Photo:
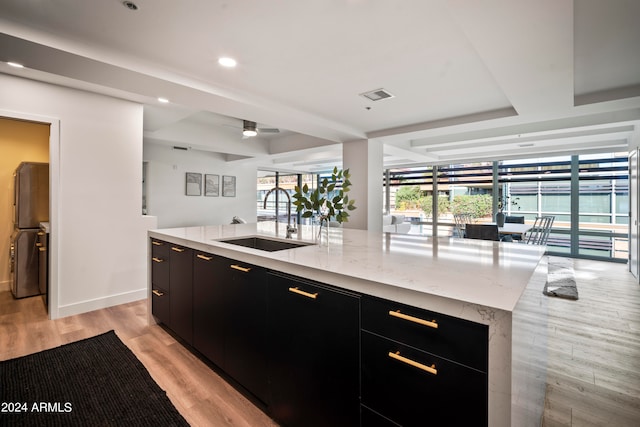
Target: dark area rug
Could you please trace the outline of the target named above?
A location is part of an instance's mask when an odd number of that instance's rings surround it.
[[[556,257],[549,257],[547,282],[543,291],[545,295],[573,300],[578,300],[578,293],[573,266],[573,260],[570,258]]]
[[[101,335],[30,355],[6,361],[0,363],[0,426],[150,426],[185,426],[189,425],[177,411],[165,393],[153,380],[144,366],[117,336],[113,330]]]

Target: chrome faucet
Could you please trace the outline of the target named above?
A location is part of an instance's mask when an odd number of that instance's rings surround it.
[[[291,224],[291,197],[287,191],[280,187],[276,186],[268,191],[265,196],[264,200],[264,204],[263,208],[266,209],[267,205],[267,200],[270,194],[275,191],[281,191],[286,195],[287,199],[287,227],[286,238],[291,238],[293,233],[297,232],[295,225],[295,219],[293,227]],[[277,217],[276,220],[277,223]]]

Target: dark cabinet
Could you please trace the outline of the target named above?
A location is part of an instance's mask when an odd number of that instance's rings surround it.
[[[305,280],[276,273],[268,273],[269,327],[268,339],[269,347],[269,384],[270,388],[269,411],[276,420],[286,426],[359,426],[359,295]]]
[[[192,249],[151,238],[152,257],[151,262],[152,301],[152,313],[155,317],[188,343],[192,344],[192,301],[193,297],[192,290]]]
[[[152,314],[161,322],[169,326],[170,324],[170,292],[169,285],[170,279],[169,275],[170,251],[169,243],[151,238],[151,273],[152,295]]]
[[[170,244],[170,266],[169,270],[170,284],[170,322],[169,326],[174,332],[188,343],[192,345],[193,329],[192,314],[193,306],[192,273],[193,275],[192,258],[192,249],[173,244]]]
[[[193,311],[194,327],[194,347],[222,369],[244,387],[262,401],[266,401],[267,397],[266,326],[266,277],[264,268],[201,252],[195,252],[193,280],[194,288],[194,307]]]
[[[165,242],[151,238],[152,314],[263,403],[272,417],[285,427],[346,426],[384,427],[388,426],[459,425],[488,426],[488,326],[379,298],[358,294],[336,287]]]
[[[263,268],[223,258],[226,270],[225,276],[229,278],[226,295],[227,306],[226,315],[227,322],[225,342],[225,371],[263,402],[267,402],[267,361],[266,344],[267,322],[267,290],[266,273]]]
[[[487,375],[488,327],[483,325],[425,310],[371,297],[362,297],[362,332],[361,387],[363,411],[372,421],[372,425],[386,425],[379,420],[391,421],[404,426],[445,425],[461,425],[488,426],[488,379]]]
[[[194,330],[193,343],[194,347],[214,363],[222,368],[224,363],[225,322],[226,303],[224,292],[225,279],[222,272],[224,266],[218,257],[207,253],[195,252],[193,278],[193,314]]]

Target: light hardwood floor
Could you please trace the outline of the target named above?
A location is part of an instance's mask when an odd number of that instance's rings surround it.
[[[598,426],[615,427],[640,427],[640,287],[628,272],[626,265],[575,259],[576,276],[580,298],[577,302],[549,297],[549,356],[546,404],[543,427],[584,427]],[[146,300],[52,321],[47,319],[41,297],[14,300],[9,291],[0,291],[0,361],[36,352],[114,329],[123,342],[135,353],[161,387],[165,390],[176,407],[192,426],[277,426],[274,422],[206,365],[178,343],[158,325],[148,325]]]
[[[136,355],[162,389],[166,390],[169,397],[178,410],[193,427],[212,426],[218,427],[233,426],[252,427],[277,425],[248,399],[231,386],[199,359],[181,345],[170,335],[158,325],[149,325],[147,314],[147,301],[140,301],[55,320],[48,320],[42,299],[38,296],[15,301],[9,291],[0,291],[0,361],[29,354],[100,334],[113,329],[119,337]]]
[[[593,426],[614,427],[640,427],[640,286],[627,269],[627,265],[581,260],[573,260],[580,300],[572,301],[549,297],[549,357],[544,427],[589,427]]]

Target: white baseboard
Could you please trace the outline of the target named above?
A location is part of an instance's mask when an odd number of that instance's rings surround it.
[[[136,301],[148,298],[148,290],[145,286],[145,288],[120,294],[106,297],[89,300],[58,307],[57,315],[51,314],[52,319],[65,317],[92,311],[109,307]]]

